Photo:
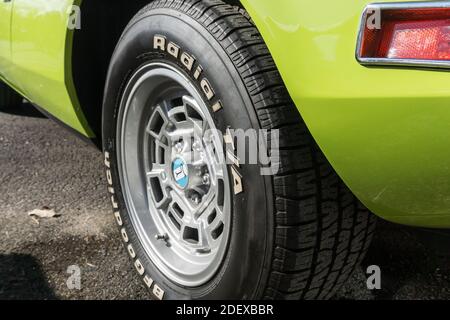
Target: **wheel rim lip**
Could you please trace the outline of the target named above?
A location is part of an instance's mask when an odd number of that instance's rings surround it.
[[[174,76],[173,80],[177,81],[196,101],[203,110],[209,125],[215,129],[215,125],[211,115],[199,92],[185,75],[176,68],[168,64],[160,62],[152,62],[143,66],[133,74],[125,88],[119,111],[118,124],[117,131],[118,168],[125,204],[130,214],[130,220],[141,244],[151,261],[157,269],[173,282],[179,285],[189,287],[198,287],[208,282],[217,272],[225,256],[228,246],[231,229],[231,203],[230,184],[227,167],[223,163],[224,198],[224,228],[219,247],[213,252],[200,258],[184,256],[186,263],[190,262],[196,267],[190,268],[191,272],[186,272],[186,269],[174,264],[174,255],[169,260],[166,255],[168,250],[161,248],[161,241],[154,240],[154,234],[166,228],[158,216],[156,207],[152,207],[152,201],[145,201],[148,205],[148,216],[145,217],[142,209],[143,201],[137,205],[133,196],[133,192],[130,188],[130,180],[134,180],[129,173],[129,160],[126,155],[129,148],[130,139],[125,131],[128,125],[129,111],[136,106],[132,101],[142,86],[155,79],[155,75],[161,76],[161,73]],[[133,148],[139,151],[139,142]],[[141,103],[142,113],[145,108]],[[166,175],[172,175],[172,172],[167,172]],[[142,193],[138,198],[145,197]],[[148,225],[150,220],[154,225]],[[154,91],[157,86],[152,85]]]

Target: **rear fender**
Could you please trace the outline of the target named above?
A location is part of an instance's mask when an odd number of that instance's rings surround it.
[[[299,111],[315,139],[334,168],[358,198],[374,213],[386,219],[403,224],[428,227],[450,227],[450,149],[447,144],[450,139],[450,73],[445,71],[392,68],[368,68],[360,65],[354,56],[361,16],[369,0],[326,1],[304,0],[241,0],[244,6],[254,21],[265,40]]]

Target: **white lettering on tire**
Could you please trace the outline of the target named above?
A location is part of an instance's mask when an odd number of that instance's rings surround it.
[[[134,261],[134,265],[137,271],[141,276],[145,274],[145,269],[140,260],[136,259],[137,255],[132,244],[128,244],[129,239],[128,234],[123,226],[123,221],[119,211],[115,210],[114,213],[115,219],[117,223],[121,227],[120,231],[123,241],[129,245],[125,246],[130,256]],[[104,163],[106,167],[106,174],[108,186],[108,191],[111,196],[111,201],[113,208],[118,210],[118,202],[116,201],[111,170],[110,153],[106,151],[104,153]],[[158,286],[150,276],[146,275],[143,278],[144,282],[151,291],[152,294],[158,299],[162,300],[164,296],[165,292]]]

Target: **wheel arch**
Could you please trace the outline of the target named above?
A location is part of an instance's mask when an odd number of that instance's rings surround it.
[[[123,0],[118,0],[114,1],[81,1],[81,29],[74,31],[72,53],[71,58],[74,87],[82,110],[90,127],[98,138],[95,140],[101,143],[101,116],[104,87],[110,60],[116,45],[122,33],[126,26],[136,13],[146,5],[154,0],[137,0],[133,1]],[[240,0],[221,0],[232,5],[240,5]]]

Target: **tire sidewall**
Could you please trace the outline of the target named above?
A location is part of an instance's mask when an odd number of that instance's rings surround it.
[[[264,289],[267,272],[270,268],[273,238],[273,214],[272,183],[270,178],[261,176],[259,165],[241,165],[238,170],[242,178],[243,192],[236,194],[231,190],[232,211],[229,244],[223,263],[213,279],[203,286],[195,288],[184,288],[173,283],[159,271],[148,257],[134,230],[126,208],[120,182],[116,150],[116,133],[119,111],[125,86],[134,72],[147,63],[157,61],[170,64],[182,70],[201,93],[200,80],[207,77],[216,96],[210,101],[204,95],[204,101],[210,108],[212,116],[218,129],[224,133],[228,127],[235,129],[259,129],[259,124],[250,97],[236,68],[217,40],[200,24],[190,17],[175,10],[158,8],[150,11],[136,19],[129,26],[123,35],[112,57],[106,85],[103,109],[103,142],[109,190],[116,218],[127,249],[139,274],[149,288],[154,297],[168,299],[252,299],[260,297]],[[186,52],[196,59],[195,67],[190,71],[177,59],[167,52],[154,48],[154,36],[161,36],[180,47],[180,52]],[[213,104],[219,99],[224,107],[218,112],[211,111]],[[203,70],[199,79],[195,79],[194,72],[198,63]],[[131,244],[133,250],[129,250]]]

